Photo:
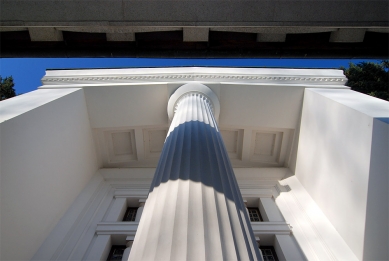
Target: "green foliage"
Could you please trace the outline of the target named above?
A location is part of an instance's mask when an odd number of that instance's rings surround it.
[[[12,76],[4,78],[4,80],[0,75],[0,101],[16,96],[16,95],[15,91],[13,87],[14,87],[13,77]]]
[[[378,98],[389,101],[389,61],[385,60],[380,63],[363,62],[356,64],[350,63],[348,69],[342,68],[346,77],[348,78],[347,86],[351,87],[352,90],[360,92]]]

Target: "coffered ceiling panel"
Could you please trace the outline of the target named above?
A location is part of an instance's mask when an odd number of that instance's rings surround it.
[[[104,132],[104,148],[106,151],[106,155],[108,155],[108,162],[111,163],[129,162],[137,159],[134,131],[132,128],[128,130],[120,130],[108,131]]]

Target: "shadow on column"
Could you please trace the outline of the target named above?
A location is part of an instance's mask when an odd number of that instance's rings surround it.
[[[130,258],[130,260],[261,260],[260,254],[232,167],[220,133],[215,127],[200,121],[190,121],[177,125],[167,136],[150,190],[149,196],[142,216]]]

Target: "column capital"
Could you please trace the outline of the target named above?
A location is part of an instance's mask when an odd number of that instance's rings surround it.
[[[167,112],[170,120],[172,120],[176,110],[178,104],[182,98],[191,93],[198,93],[204,96],[207,100],[211,106],[215,118],[217,121],[220,113],[220,104],[219,100],[217,96],[210,88],[203,84],[195,82],[191,82],[183,85],[176,90],[171,96],[168,102]]]
[[[145,205],[146,199],[147,198],[141,198],[143,199],[139,199],[138,202],[139,203],[139,207],[143,207]]]

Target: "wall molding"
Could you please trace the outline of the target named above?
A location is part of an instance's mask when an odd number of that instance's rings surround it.
[[[98,235],[135,235],[138,227],[138,222],[101,222],[97,224],[96,233]],[[253,229],[254,235],[264,234],[275,235],[290,235],[292,231],[291,227],[285,222],[250,222]]]
[[[167,68],[145,68],[113,69],[93,69],[67,70],[50,70],[46,71],[46,75],[42,78],[43,88],[53,88],[57,85],[76,84],[117,84],[121,83],[136,84],[140,85],[154,83],[178,82],[183,83],[192,81],[213,82],[222,81],[233,82],[245,82],[258,84],[265,83],[288,84],[334,85],[338,87],[344,87],[347,79],[344,75],[342,70],[330,69],[302,69],[272,68],[235,68],[213,67],[169,67]]]
[[[92,77],[88,76],[68,77],[53,77],[47,76],[43,77],[42,82],[45,84],[66,82],[67,83],[84,83],[109,82],[136,81],[168,81],[212,80],[245,81],[254,81],[257,83],[267,83],[275,81],[281,83],[309,83],[332,84],[334,83],[343,84],[348,80],[344,77],[323,77],[301,76],[296,77],[284,75],[277,76],[263,75],[253,75],[231,74],[226,75],[214,74],[165,74],[163,75],[133,75],[111,76],[94,76]]]

